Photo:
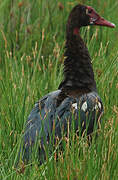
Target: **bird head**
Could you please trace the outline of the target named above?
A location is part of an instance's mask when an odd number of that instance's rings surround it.
[[[97,25],[101,26],[105,26],[113,28],[116,26],[114,24],[106,20],[97,13],[92,7],[79,4],[75,6],[72,10],[70,14],[68,19],[67,28],[76,29],[76,30],[81,28],[82,26]]]

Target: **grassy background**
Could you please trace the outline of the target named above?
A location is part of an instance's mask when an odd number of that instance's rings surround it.
[[[112,29],[104,27],[91,27],[83,28],[81,32],[83,37],[86,42],[92,57],[94,69],[99,95],[101,96],[105,109],[102,126],[97,141],[97,145],[93,142],[92,146],[88,147],[85,139],[78,139],[76,143],[69,146],[70,141],[65,145],[64,152],[59,155],[59,161],[56,163],[54,156],[44,165],[38,168],[35,159],[32,168],[27,167],[24,173],[18,173],[14,167],[16,159],[18,148],[23,131],[24,124],[35,102],[47,93],[57,89],[62,77],[63,50],[65,39],[65,26],[68,15],[73,6],[79,2],[90,5],[96,9],[102,16],[118,25],[118,20],[117,16],[118,8],[118,2],[115,0],[101,0],[92,1],[84,0],[80,1],[74,0],[24,0],[20,1],[12,0],[0,0],[0,180],[35,179],[52,179],[56,180],[63,179],[73,179],[71,180],[85,179],[89,180],[96,179],[106,179],[104,180],[118,179],[118,96],[118,28]],[[71,139],[74,140],[74,134]],[[21,163],[21,167],[23,170],[23,166]]]

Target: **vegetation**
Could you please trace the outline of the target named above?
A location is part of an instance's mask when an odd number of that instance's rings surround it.
[[[16,162],[19,146],[23,132],[25,122],[35,102],[47,93],[57,89],[62,77],[63,57],[65,38],[65,26],[68,15],[73,6],[79,2],[90,5],[96,9],[100,14],[110,21],[118,25],[117,19],[118,5],[118,1],[114,0],[100,0],[92,1],[84,0],[79,1],[73,0],[24,0],[20,1],[10,0],[0,0],[0,74],[0,180],[46,179],[55,180],[63,179],[74,180],[78,179],[97,180],[105,180],[118,179],[118,45],[118,28],[112,29],[104,27],[91,27],[83,28],[81,33],[88,46],[92,59],[99,94],[102,99],[104,106],[104,115],[102,119],[102,125],[96,142],[93,141],[91,147],[88,146],[85,138],[78,138],[74,141],[75,135],[73,134],[68,143],[65,143],[63,153],[58,152],[58,161],[55,160],[55,154],[43,165],[39,167],[37,165],[36,159],[34,159],[32,167],[28,164],[25,168],[21,162],[19,170],[16,170],[14,166]],[[69,145],[71,141],[71,146]]]

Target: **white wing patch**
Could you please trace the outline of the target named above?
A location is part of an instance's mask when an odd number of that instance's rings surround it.
[[[86,101],[82,104],[81,109],[82,110],[85,112],[87,111],[88,105],[87,107],[87,102]],[[100,102],[97,102],[93,108],[93,110],[100,109],[102,108],[102,106]],[[78,109],[77,104],[78,103],[73,103],[72,106],[73,108]]]
[[[101,108],[101,103],[99,101],[95,106],[94,108],[95,110],[99,108],[100,110]]]
[[[98,102],[98,105],[100,109],[102,108],[101,104],[102,103]]]
[[[72,104],[72,107],[76,109],[77,109],[77,103],[73,103],[75,104]]]
[[[82,105],[81,110],[83,110],[85,112],[87,109],[87,102],[85,101]]]

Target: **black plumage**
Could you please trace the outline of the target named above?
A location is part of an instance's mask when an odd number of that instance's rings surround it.
[[[105,26],[114,27],[114,25],[108,21],[104,20],[96,13],[94,9],[88,6],[78,5],[74,7],[69,16],[66,28],[66,44],[65,48],[64,75],[64,80],[60,84],[58,90],[50,93],[45,96],[36,103],[27,120],[23,140],[22,159],[24,162],[28,162],[30,158],[31,160],[32,149],[37,142],[38,146],[37,151],[37,156],[41,164],[45,158],[45,146],[50,148],[52,144],[56,142],[56,138],[61,139],[62,135],[63,134],[67,135],[67,131],[68,127],[71,129],[73,123],[75,132],[79,132],[81,134],[86,130],[87,135],[90,135],[93,131],[95,125],[99,126],[98,125],[98,121],[101,122],[101,116],[103,112],[103,105],[101,100],[97,92],[96,84],[92,67],[91,60],[88,50],[85,44],[80,36],[79,30],[82,26],[93,25],[101,25]],[[21,155],[21,149],[19,153]]]

